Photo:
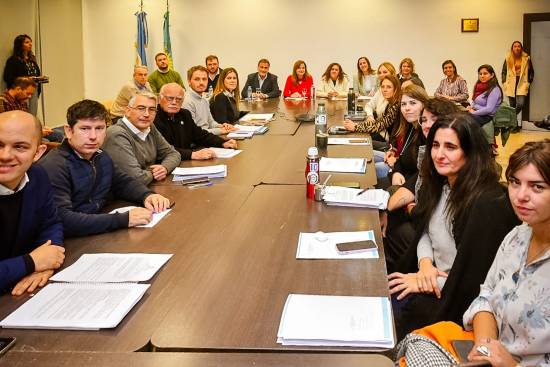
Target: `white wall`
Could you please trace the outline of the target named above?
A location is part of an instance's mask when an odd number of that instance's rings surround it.
[[[258,58],[265,57],[271,60],[271,71],[279,76],[281,89],[295,59],[304,58],[316,81],[330,62],[340,62],[348,74],[354,72],[357,58],[362,55],[368,56],[374,66],[387,59],[397,65],[403,57],[411,57],[417,65],[417,71],[430,93],[434,91],[442,77],[441,61],[452,58],[471,89],[476,79],[477,66],[486,63],[493,64],[499,75],[504,56],[513,40],[522,39],[523,13],[550,12],[550,0],[462,0],[458,1],[426,0],[336,0],[233,0],[229,2],[212,0],[170,0],[172,47],[176,69],[183,75],[190,66],[204,63],[204,57],[211,53],[219,55],[221,66],[235,66],[240,73],[241,86],[248,73],[254,72]],[[101,100],[114,98],[121,85],[131,77],[134,54],[133,46],[136,30],[135,14],[139,2],[134,0],[83,0],[83,16],[85,97]],[[153,55],[162,49],[162,16],[165,10],[165,0],[144,0],[144,9],[148,13],[149,35],[148,61],[151,66]],[[460,18],[480,18],[480,33],[460,33]]]
[[[84,98],[84,78],[82,32],[82,11],[81,2],[76,0],[39,0],[39,4],[42,62],[41,68],[43,73],[50,78],[49,84],[45,84],[43,96],[45,104],[45,121],[48,126],[57,126],[65,124],[67,107]]]
[[[35,39],[36,7],[36,0],[22,0],[16,1],[4,0],[0,0],[0,9],[2,9],[2,14],[0,18],[0,65],[2,76],[0,79],[0,90],[5,90],[5,83],[3,79],[3,70],[6,60],[11,56],[13,49],[13,42],[16,36],[20,34],[28,34],[31,38]]]

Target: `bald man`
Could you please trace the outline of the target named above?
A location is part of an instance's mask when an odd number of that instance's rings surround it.
[[[29,113],[21,111],[0,112],[0,230],[2,246],[0,246],[0,291],[5,291],[13,286],[12,294],[19,295],[25,292],[33,292],[37,287],[45,285],[55,270],[60,267],[64,261],[63,230],[53,200],[53,193],[47,174],[41,167],[32,164],[42,156],[46,148],[41,142],[42,127],[39,121]]]
[[[152,87],[148,81],[148,70],[147,66],[139,65],[134,67],[133,79],[124,85],[119,92],[111,107],[110,112],[113,123],[120,118],[124,116],[129,102],[132,96],[139,92],[148,92],[153,93]]]
[[[176,83],[170,83],[164,85],[160,90],[158,111],[154,121],[155,126],[168,142],[181,154],[182,160],[203,160],[215,158],[215,152],[209,147],[220,147],[234,149],[238,147],[236,141],[232,139],[226,140],[203,129],[195,124],[189,111],[182,108],[185,93],[182,87]],[[203,149],[193,150],[192,147],[203,147]]]

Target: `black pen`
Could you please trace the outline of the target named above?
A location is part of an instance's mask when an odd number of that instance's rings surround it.
[[[172,209],[175,205],[175,201],[173,201],[173,203],[172,201],[167,209]]]
[[[369,188],[368,187],[364,189],[359,192],[358,192],[356,196],[359,196],[366,192]]]

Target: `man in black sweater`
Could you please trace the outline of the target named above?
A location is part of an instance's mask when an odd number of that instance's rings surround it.
[[[220,147],[234,149],[238,146],[234,139],[226,140],[203,129],[197,126],[193,120],[190,112],[182,108],[184,96],[184,89],[176,83],[164,84],[159,93],[160,103],[154,122],[155,126],[164,137],[181,155],[182,160],[202,160],[214,158],[216,156],[214,151],[208,147]],[[192,147],[205,147],[202,149],[193,151]]]

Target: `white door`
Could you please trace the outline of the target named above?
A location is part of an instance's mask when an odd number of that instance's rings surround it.
[[[550,114],[550,21],[531,22],[531,57],[535,74],[534,80],[530,88],[530,100],[529,119],[532,121],[540,121],[546,116]]]

